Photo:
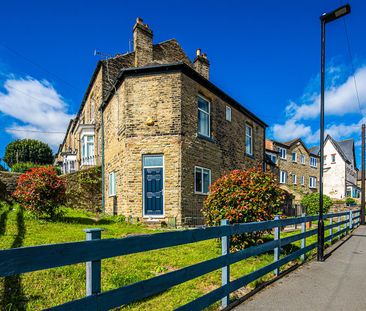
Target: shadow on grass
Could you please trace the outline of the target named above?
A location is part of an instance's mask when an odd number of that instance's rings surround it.
[[[0,236],[5,234],[6,230],[6,225],[9,211],[10,211],[9,207],[5,207],[3,211],[0,216]]]
[[[15,275],[13,276],[9,276],[4,278],[4,284],[3,295],[1,300],[2,310],[26,310],[26,298],[23,292],[20,275]],[[23,213],[23,209],[19,206],[17,213],[17,234],[10,248],[17,248],[23,246],[23,243],[26,231]]]
[[[92,225],[99,224],[103,225],[104,224],[111,224],[115,222],[115,221],[107,219],[103,219],[97,220],[92,218],[84,217],[66,217],[68,216],[58,219],[57,222],[67,223],[74,224]]]

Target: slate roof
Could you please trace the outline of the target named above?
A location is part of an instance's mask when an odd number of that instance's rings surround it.
[[[76,119],[77,120],[81,114],[82,111],[101,66],[103,71],[103,77],[106,77],[103,81],[103,100],[105,100],[112,88],[112,84],[114,84],[123,69],[134,68],[135,52],[131,52],[124,54],[119,54],[107,60],[102,60],[98,62],[83,98]],[[166,64],[177,62],[182,62],[193,68],[193,65],[189,58],[176,40],[177,39],[172,39],[153,45],[153,62],[147,65]],[[107,72],[108,74],[109,79],[107,79]]]
[[[310,148],[309,147],[309,152],[314,155],[319,155],[320,148],[319,146],[315,146]]]
[[[340,141],[336,141],[329,135],[326,136],[325,143],[327,140],[331,140],[334,145],[336,149],[344,160],[351,163],[353,162],[355,167],[356,167],[355,153],[354,150],[354,139],[349,139]],[[311,148],[308,150],[312,153],[319,155],[320,150],[320,146],[315,146]]]

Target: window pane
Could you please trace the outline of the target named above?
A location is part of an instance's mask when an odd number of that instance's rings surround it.
[[[208,113],[209,113],[209,102],[200,97],[198,97],[198,105],[199,109],[201,109]]]
[[[143,159],[143,165],[146,166],[150,166],[154,167],[159,166],[157,167],[163,166],[163,157],[160,155],[155,155],[157,156],[150,155],[152,156],[144,156]]]
[[[231,108],[230,107],[226,107],[226,119],[227,121],[231,121]]]
[[[198,192],[202,192],[202,169],[200,168],[196,168],[195,171],[195,187],[196,187],[195,191]]]
[[[199,134],[205,135],[206,136],[210,136],[209,133],[209,115],[201,111],[199,111],[198,114],[198,130]]]
[[[203,170],[203,193],[207,193],[209,192],[210,178],[210,171],[208,170]]]

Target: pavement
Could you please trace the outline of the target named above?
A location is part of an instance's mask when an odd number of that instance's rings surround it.
[[[310,261],[257,293],[246,301],[232,310],[239,311],[251,311],[274,310],[278,311],[297,310],[309,310],[314,311],[333,310],[346,310],[351,311],[366,310],[366,226],[359,226],[352,234],[350,238],[332,252],[325,262]]]

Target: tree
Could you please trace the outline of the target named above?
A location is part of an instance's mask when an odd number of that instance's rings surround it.
[[[37,164],[52,164],[53,160],[53,156],[51,148],[47,144],[37,140],[29,139],[23,139],[14,141],[8,144],[5,151],[4,161],[11,167],[16,163],[21,162],[31,162]]]
[[[306,209],[306,213],[309,215],[315,215],[319,214],[319,201],[320,195],[321,194],[313,192],[315,193],[308,194],[303,197],[301,201],[301,205],[303,205]],[[332,205],[332,202],[329,196],[325,195],[323,195],[323,214],[327,213]]]
[[[65,201],[65,193],[66,187],[64,182],[57,174],[56,170],[53,167],[49,166],[45,167],[32,168],[28,171],[20,176],[16,190],[13,194],[13,197],[25,208],[31,211],[38,216],[45,215],[53,218],[58,214],[58,209]]]
[[[278,185],[275,175],[269,172],[264,172],[259,168],[253,168],[245,171],[239,170],[235,170],[227,174],[216,180],[214,184],[210,187],[210,193],[205,202],[203,212],[208,225],[213,226],[219,226],[222,219],[227,219],[231,223],[239,223],[263,221],[273,219],[275,214],[283,204],[287,196],[287,192],[281,189]],[[231,237],[231,244],[233,248],[238,249],[244,248],[246,245],[261,242],[262,232],[254,232],[256,233],[245,234]]]

